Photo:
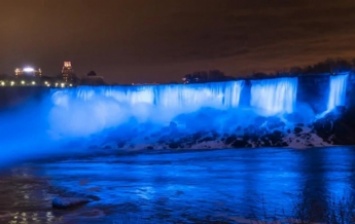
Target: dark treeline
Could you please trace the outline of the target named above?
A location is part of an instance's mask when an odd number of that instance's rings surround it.
[[[303,67],[294,67],[290,69],[289,73],[294,74],[316,74],[331,73],[335,73],[349,71],[354,71],[355,69],[355,59],[349,60],[341,59],[337,58],[339,59],[328,59],[324,61],[316,63],[316,64]]]
[[[291,76],[310,75],[314,75],[331,73],[335,73],[351,71],[355,71],[355,58],[351,60],[347,60],[339,58],[334,59],[327,59],[312,65],[304,66],[305,67],[296,66],[284,71],[277,71],[273,73],[256,72],[249,75],[244,78],[251,78],[249,77],[258,78],[262,78],[282,76]],[[238,78],[243,78],[239,76],[235,77],[225,75],[222,71],[218,70],[213,70],[209,71],[199,71],[188,74],[183,77],[183,82],[187,84],[188,83],[196,83],[213,82],[234,80]]]
[[[334,73],[344,72],[355,71],[355,59],[350,60],[340,59],[342,58],[339,58],[335,59],[327,59],[323,61],[319,62],[315,64],[302,67],[298,66],[293,67],[288,70],[282,71],[278,71],[274,73],[264,73],[260,72],[252,74],[252,77],[264,77],[285,76],[289,76],[310,75],[314,75]]]
[[[260,72],[252,74],[252,77],[264,77],[285,76],[289,76],[310,75],[314,75],[334,73],[344,72],[355,71],[355,59],[349,60],[339,58],[333,59],[330,58],[312,65],[305,66],[303,67],[297,66],[293,67],[288,70],[284,71],[278,71],[274,73],[264,73]]]
[[[192,83],[196,83],[213,82],[224,81],[235,80],[236,78],[234,77],[225,75],[222,71],[218,70],[211,70],[209,71],[199,71],[188,74],[183,77],[183,79],[182,79],[185,84]]]

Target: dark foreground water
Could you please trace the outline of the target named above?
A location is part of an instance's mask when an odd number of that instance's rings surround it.
[[[355,205],[353,202],[355,190],[355,147],[333,147],[329,148],[301,150],[275,149],[197,151],[191,152],[127,155],[106,155],[61,159],[44,162],[40,161],[18,165],[11,168],[3,169],[0,178],[0,223],[22,224],[33,223],[201,223],[252,223],[252,220],[267,221],[278,220],[287,223],[303,220],[333,223],[352,223]],[[97,199],[86,205],[76,209],[64,210],[51,209],[51,199],[60,196],[78,196],[78,195]]]

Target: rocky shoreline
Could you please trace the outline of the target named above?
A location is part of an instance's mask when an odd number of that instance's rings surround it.
[[[279,117],[265,118],[259,117],[255,119],[256,124],[252,124],[246,127],[237,127],[231,132],[222,132],[215,129],[211,130],[203,130],[192,132],[180,127],[178,123],[172,122],[166,127],[146,133],[142,130],[148,127],[126,131],[125,135],[116,135],[116,138],[106,138],[100,142],[96,142],[93,146],[98,148],[124,150],[134,151],[139,150],[161,150],[170,149],[174,150],[183,149],[210,149],[235,148],[283,147],[303,149],[301,148],[320,147],[343,145],[355,145],[355,140],[351,137],[355,130],[355,120],[352,116],[355,112],[353,109],[338,108],[337,109],[316,120],[310,124],[302,123],[292,124]],[[110,133],[110,136],[115,136],[115,134]],[[130,136],[130,138],[124,138],[124,136]],[[118,133],[113,130],[112,133]]]

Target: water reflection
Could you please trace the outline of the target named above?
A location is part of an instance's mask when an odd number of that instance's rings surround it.
[[[341,219],[338,215],[342,210],[347,212],[345,223],[353,218],[353,205],[355,177],[355,149],[350,147],[335,147],[329,148],[304,150],[274,149],[240,150],[227,150],[158,154],[147,154],[119,156],[102,156],[37,164],[30,164],[17,168],[17,172],[2,175],[15,185],[11,188],[1,187],[0,209],[11,213],[11,220],[7,223],[64,223],[68,220],[73,223],[111,223],[115,220],[123,220],[122,223],[173,223],[220,222],[235,223],[237,217],[242,217],[247,220],[285,219],[290,217],[312,221],[336,221]],[[75,211],[57,213],[50,208],[50,199],[55,195],[70,195],[77,193],[96,196],[101,199]]]

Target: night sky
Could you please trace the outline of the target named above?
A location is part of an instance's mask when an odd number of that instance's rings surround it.
[[[244,75],[252,72],[263,71],[267,72],[286,68],[296,65],[306,65],[331,57],[355,58],[355,1],[349,0],[190,0],[67,0],[0,0],[0,73],[12,73],[15,67],[30,65],[42,68],[45,74],[52,75],[59,73],[64,60],[71,60],[77,75],[86,75],[91,69],[105,77],[107,81],[120,83],[180,81],[184,74],[199,70],[219,69],[230,75]]]

